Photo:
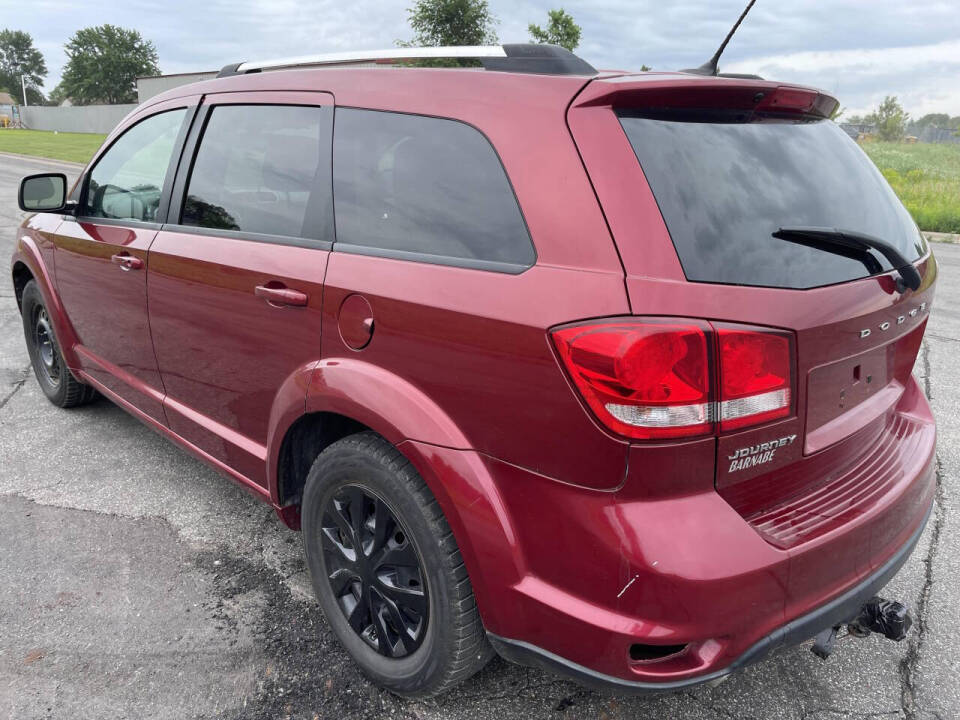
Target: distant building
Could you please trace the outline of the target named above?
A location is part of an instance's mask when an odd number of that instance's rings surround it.
[[[168,90],[192,83],[215,78],[218,71],[200,72],[139,77],[136,79],[138,102],[143,103],[148,99]]]
[[[863,123],[839,123],[842,130],[855,140],[861,140],[872,135],[876,132],[876,128],[873,124]]]
[[[7,92],[0,92],[0,127],[5,127],[11,124],[14,116],[13,111],[13,106],[17,104],[16,100]]]
[[[932,126],[926,126],[921,132],[919,136],[919,142],[929,143],[960,144],[960,129],[943,128]]]

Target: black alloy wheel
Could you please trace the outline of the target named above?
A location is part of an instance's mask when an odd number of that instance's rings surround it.
[[[404,697],[428,697],[440,694],[477,672],[493,656],[460,550],[436,498],[407,457],[397,447],[373,431],[361,431],[330,443],[316,458],[307,475],[301,501],[302,534],[306,560],[314,590],[334,635],[367,676],[383,687]]]
[[[387,502],[370,489],[358,484],[342,486],[329,500],[323,510],[321,539],[331,590],[351,629],[368,645],[381,655],[390,658],[401,658],[416,651],[426,635],[429,613],[429,594],[420,557],[408,534]]]

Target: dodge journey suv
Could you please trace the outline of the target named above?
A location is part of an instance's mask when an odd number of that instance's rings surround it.
[[[559,47],[509,45],[469,49],[480,68],[328,67],[326,57],[227,66],[218,78],[168,91],[137,107],[113,132],[70,190],[59,173],[27,177],[20,188],[20,207],[32,213],[19,228],[11,275],[37,380],[52,403],[70,408],[104,396],[274,507],[282,522],[300,532],[315,593],[335,634],[370,678],[401,695],[435,695],[474,673],[496,654],[626,692],[674,689],[721,678],[778,648],[812,639],[825,654],[839,626],[900,636],[910,623],[903,607],[874,597],[913,550],[932,504],[935,424],[912,372],[933,298],[937,264],[916,226],[873,164],[830,118],[837,101],[817,90],[754,78],[654,72],[599,72]]]

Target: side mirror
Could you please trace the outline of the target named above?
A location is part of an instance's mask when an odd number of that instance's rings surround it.
[[[19,190],[18,203],[21,210],[32,212],[63,212],[66,207],[67,179],[63,173],[43,173],[28,176],[22,179]]]

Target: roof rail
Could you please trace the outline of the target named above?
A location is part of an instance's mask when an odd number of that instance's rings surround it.
[[[450,58],[478,59],[486,70],[542,74],[571,75],[594,75],[598,72],[582,59],[562,47],[544,44],[507,44],[491,46],[467,46],[396,48],[382,50],[341,52],[254,62],[245,62],[226,65],[217,76],[222,77],[272,70],[289,69],[336,64],[360,63],[381,60],[400,60]]]

